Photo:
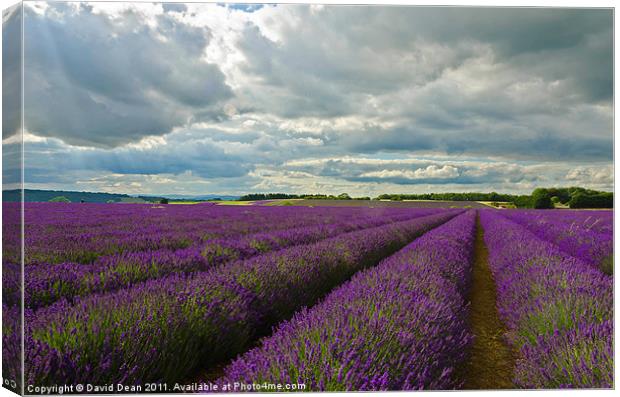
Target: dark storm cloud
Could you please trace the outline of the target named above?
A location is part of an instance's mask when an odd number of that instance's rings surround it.
[[[25,161],[27,165],[27,177],[31,183],[30,177],[33,170],[48,168],[53,168],[60,173],[70,170],[90,170],[103,171],[119,174],[139,174],[143,175],[162,174],[171,174],[176,175],[189,171],[204,178],[228,178],[246,175],[254,167],[239,156],[226,153],[212,141],[197,140],[193,139],[181,140],[172,139],[165,143],[156,143],[151,146],[141,147],[127,147],[112,149],[98,149],[76,150],[59,140],[53,139],[39,142],[29,142],[25,147]]]
[[[112,147],[138,140],[147,135],[162,135],[194,118],[196,113],[210,110],[217,113],[222,101],[231,97],[232,93],[217,65],[204,62],[201,57],[210,36],[207,28],[194,28],[178,23],[164,14],[157,17],[156,28],[145,24],[138,12],[127,10],[118,18],[93,13],[86,5],[76,10],[60,9],[62,17],[53,16],[57,5],[51,5],[45,16],[39,16],[32,12],[26,12],[25,40],[28,44],[25,53],[25,105],[27,130],[41,136],[55,136],[75,145]]]
[[[185,4],[181,3],[164,3],[163,2],[162,7],[165,12],[183,12],[187,11],[187,7]]]
[[[271,7],[235,7],[194,4],[156,6],[103,7],[51,4],[44,13],[27,13],[27,130],[36,137],[26,145],[38,183],[44,183],[45,166],[57,173],[78,169],[95,180],[99,172],[111,181],[126,176],[130,182],[153,175],[182,176],[188,173],[217,184],[219,191],[285,191],[357,188],[381,189],[400,185],[404,191],[424,186],[493,190],[497,186],[512,190],[530,191],[535,184],[595,183],[604,188],[611,186],[607,164],[612,161],[613,12],[605,9],[523,9],[326,6],[282,5]],[[405,159],[432,158],[418,163],[362,162],[340,161],[345,158]],[[454,159],[476,159],[476,164],[449,162]],[[35,136],[55,137],[43,142]]]
[[[397,22],[388,26],[388,32],[397,36],[399,29],[409,23],[419,35],[434,41],[453,42],[471,39],[494,44],[501,56],[510,56],[518,54],[570,48],[581,44],[590,35],[604,32],[611,34],[613,15],[610,9],[524,8],[449,8],[411,7],[395,16]]]
[[[21,164],[21,144],[4,144],[2,150],[2,182],[3,188],[7,188],[8,185],[21,184],[21,173],[22,169]]]
[[[362,153],[384,150],[435,151],[564,160],[611,159],[611,113],[588,125],[554,127],[540,121],[541,116],[553,117],[559,125],[583,106],[610,105],[613,86],[612,59],[612,11],[597,9],[496,9],[397,7],[325,7],[319,11],[300,6],[295,8],[294,18],[282,22],[281,38],[273,42],[257,27],[247,27],[239,45],[247,59],[246,72],[260,77],[260,92],[265,93],[256,104],[259,109],[287,118],[313,117],[332,118],[342,116],[377,117],[390,121],[400,119],[399,125],[384,132],[368,129],[339,138],[343,153]]]
[[[517,159],[543,159],[551,161],[586,161],[590,159],[613,160],[613,148],[610,144],[610,138],[591,136],[569,136],[559,131],[533,130],[507,126],[482,126],[474,129],[452,130],[416,129],[405,127],[382,131],[375,131],[359,136],[343,135],[337,143],[354,153],[377,153],[383,151],[406,152],[429,152],[436,151],[452,155],[479,155],[492,154],[493,156]]]
[[[568,77],[575,79],[577,83],[585,83],[583,88],[590,90],[587,83],[593,76],[598,76],[604,81],[607,88],[612,86],[612,66],[613,14],[611,9],[507,8],[416,8],[398,14],[396,22],[390,24],[389,30],[395,37],[408,24],[411,28],[413,34],[430,41],[446,44],[469,41],[491,44],[499,62],[515,62],[521,67],[533,66],[540,71],[539,65],[554,65],[543,72],[551,79]],[[573,73],[578,70],[591,72],[590,77]],[[529,58],[519,59],[519,57],[530,54]],[[595,92],[601,87],[591,87]],[[595,86],[601,84],[591,81]]]
[[[287,48],[281,48],[275,43],[263,36],[257,27],[249,27],[244,31],[243,38],[239,44],[247,59],[244,69],[249,73],[257,74],[262,80],[262,90],[252,94],[260,96],[251,99],[256,100],[256,108],[263,112],[274,113],[286,118],[294,118],[302,116],[333,117],[354,112],[353,104],[341,89],[337,81],[341,73],[332,69],[321,56],[314,51],[308,54],[309,49],[297,46],[294,37],[286,41]]]
[[[579,9],[501,9],[398,7],[326,7],[315,13],[308,7],[298,6],[295,13],[305,22],[298,24],[284,23],[282,42],[271,42],[255,28],[248,28],[241,47],[249,58],[248,69],[262,76],[267,83],[274,85],[290,84],[294,93],[303,92],[303,87],[296,87],[293,75],[302,80],[315,80],[329,86],[334,86],[342,93],[344,89],[373,94],[393,90],[408,84],[424,84],[437,78],[448,68],[458,66],[474,54],[472,47],[476,43],[492,46],[498,62],[521,62],[523,66],[545,73],[547,78],[570,78],[587,93],[610,96],[612,53],[612,10]],[[426,53],[419,48],[421,43],[448,46],[452,54]],[[534,54],[535,58],[513,59],[527,54]],[[319,104],[323,97],[308,95]],[[424,57],[436,58],[421,62]]]
[[[16,133],[19,129],[21,122],[21,86],[22,68],[21,57],[22,45],[21,35],[22,14],[20,5],[16,5],[3,11],[2,40],[2,54],[3,58],[2,69],[2,122],[3,126],[2,131],[3,140],[4,139]]]

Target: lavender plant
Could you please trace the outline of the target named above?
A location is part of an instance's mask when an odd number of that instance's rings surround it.
[[[607,274],[613,274],[613,234],[612,229],[613,215],[612,211],[575,211],[558,210],[554,211],[506,211],[501,214],[525,227],[541,238],[557,245],[563,251],[582,260]]]
[[[98,257],[93,264],[66,263],[58,264],[31,264],[25,267],[25,306],[34,309],[50,304],[61,298],[65,298],[71,301],[75,296],[83,296],[96,292],[105,292],[128,287],[139,282],[161,277],[174,273],[188,273],[206,270],[211,267],[236,259],[241,259],[295,245],[315,242],[344,233],[427,215],[429,211],[411,211],[407,213],[396,213],[379,217],[374,214],[327,225],[304,226],[287,230],[278,230],[247,235],[211,239],[206,242],[199,242],[189,247],[175,250],[165,248],[147,251],[127,252]],[[5,303],[10,304],[19,300],[17,288],[8,288],[4,291]]]
[[[342,222],[364,215],[378,217],[391,214],[404,214],[412,210],[373,211],[357,208],[342,209],[326,207],[318,208],[306,208],[246,206],[242,209],[231,207],[205,204],[156,206],[140,204],[111,205],[101,204],[41,203],[26,203],[24,217],[25,251],[25,263],[58,263],[73,262],[83,264],[92,263],[100,256],[128,252],[185,248],[195,243],[216,238],[227,238],[266,231],[285,230],[299,227]],[[8,261],[19,262],[20,251],[9,251],[4,256]],[[7,227],[19,230],[19,218]],[[15,203],[4,203],[5,208]]]
[[[260,346],[246,353],[226,368],[224,377],[215,383],[303,383],[309,391],[357,391],[380,390],[441,389],[456,388],[461,384],[453,372],[465,357],[466,349],[472,338],[466,326],[467,310],[465,295],[469,284],[475,225],[475,211],[469,211],[433,230],[383,261],[376,267],[357,274],[354,278],[329,294],[322,303],[312,308],[303,310],[279,326],[272,336],[263,339]]]
[[[459,211],[447,211],[437,214],[345,234],[313,244],[296,246],[190,275],[176,274],[136,285],[113,293],[87,296],[76,300],[72,305],[64,299],[35,312],[28,310],[26,314],[26,378],[28,383],[37,385],[64,382],[100,383],[121,382],[129,384],[158,380],[177,381],[188,376],[197,368],[213,365],[242,351],[258,336],[302,307],[311,305],[358,270],[371,266],[425,232],[455,216]]]
[[[613,280],[580,259],[570,256],[553,244],[541,239],[523,227],[507,219],[495,211],[481,211],[481,221],[485,231],[485,239],[489,252],[489,263],[497,285],[499,313],[509,329],[508,339],[520,353],[515,372],[515,385],[526,388],[608,388],[613,386]]]

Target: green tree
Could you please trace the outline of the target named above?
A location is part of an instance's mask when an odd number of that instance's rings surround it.
[[[512,201],[518,209],[519,208],[532,208],[532,197],[528,195],[521,195],[519,196],[515,196],[513,200]]]
[[[605,192],[598,192],[595,194],[588,194],[584,192],[576,192],[572,197],[569,203],[570,208],[613,208],[613,193]]]
[[[337,198],[341,200],[350,200],[351,198],[347,193],[343,193],[337,196]]]
[[[169,204],[169,200],[167,198],[163,198],[158,202],[161,204]]]
[[[553,205],[551,201],[551,197],[548,190],[543,188],[537,188],[532,193],[532,200],[533,208],[540,209],[546,209],[553,208]]]

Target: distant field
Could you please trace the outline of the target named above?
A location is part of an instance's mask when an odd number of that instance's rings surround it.
[[[229,200],[231,201],[225,200],[221,200],[223,201],[212,201],[215,203],[219,205],[234,205],[241,206],[248,205],[252,205],[256,202],[252,201],[239,201]]]
[[[263,204],[270,206],[280,206],[284,205],[297,206],[332,206],[355,207],[359,207],[382,208],[386,207],[393,208],[488,208],[488,206],[477,202],[459,201],[435,201],[427,200],[395,201],[359,200],[315,200],[310,199],[306,200],[276,200]]]
[[[506,202],[488,201],[479,201],[478,203],[494,208],[498,208],[515,209],[516,207],[514,203],[510,202]]]

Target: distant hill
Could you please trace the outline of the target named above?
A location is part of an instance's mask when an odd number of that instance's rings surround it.
[[[39,190],[25,189],[24,192],[26,202],[47,202],[58,197],[65,197],[72,202],[79,202],[82,200],[93,203],[105,203],[111,200],[115,202],[129,201],[135,198],[125,194],[98,193],[92,192],[58,191],[52,190]],[[20,201],[20,190],[14,189],[16,190],[4,190],[2,193],[2,198],[4,202],[16,202]]]
[[[25,202],[47,202],[55,198],[64,197],[72,202],[77,202],[102,203],[112,202],[135,203],[140,203],[157,202],[163,198],[167,198],[171,201],[192,200],[211,200],[217,198],[224,200],[236,200],[239,196],[217,195],[198,195],[194,196],[188,195],[174,195],[156,196],[144,195],[134,196],[126,194],[105,193],[97,192],[83,192],[56,190],[43,190],[25,189]],[[5,202],[16,202],[20,201],[20,190],[3,190],[1,199]]]

